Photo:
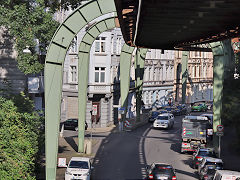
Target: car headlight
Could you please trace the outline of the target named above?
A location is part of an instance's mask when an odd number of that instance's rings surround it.
[[[73,174],[69,171],[66,171],[67,176],[68,175],[72,175]]]
[[[84,174],[82,175],[84,176],[89,176],[89,172]]]

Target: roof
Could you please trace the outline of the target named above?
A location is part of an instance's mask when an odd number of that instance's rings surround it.
[[[210,157],[203,157],[205,158],[207,162],[214,162],[219,163],[223,163],[222,159]]]
[[[71,161],[89,161],[90,159],[91,158],[83,157],[73,157],[72,156]]]
[[[207,117],[201,116],[185,116],[184,119],[195,120],[208,120]]]
[[[223,0],[219,1],[215,0],[202,0],[200,1],[186,0],[115,0],[115,3],[123,36],[126,43],[131,46],[135,46],[156,49],[163,49],[168,50],[187,47],[194,44],[200,44],[219,41],[219,40],[228,39],[234,37],[238,37],[240,33],[239,21],[240,13],[239,9],[240,5],[240,0]]]
[[[170,113],[164,113],[162,114],[157,115],[159,116],[168,116],[173,114]]]

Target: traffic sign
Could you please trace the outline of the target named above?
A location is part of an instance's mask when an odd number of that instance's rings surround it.
[[[217,132],[223,132],[224,128],[223,125],[218,125],[217,128]]]
[[[223,136],[225,134],[222,132],[216,132],[216,135],[219,136]]]
[[[120,114],[124,114],[125,112],[125,107],[119,107],[118,110],[119,115]]]
[[[92,115],[97,115],[97,105],[92,105]]]

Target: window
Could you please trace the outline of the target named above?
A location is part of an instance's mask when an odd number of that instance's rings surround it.
[[[101,53],[105,52],[106,37],[97,37],[95,43],[95,52],[97,52]]]
[[[77,46],[77,36],[75,37],[74,38],[71,43],[70,48],[70,53],[77,53],[77,49],[78,51]]]
[[[120,55],[122,46],[122,38],[118,36],[117,38],[116,49],[116,54],[119,55]]]
[[[77,67],[75,66],[70,66],[70,69],[71,73],[70,71],[71,75],[71,80],[70,78],[71,82],[77,82]]]
[[[95,67],[95,82],[98,83],[104,83],[105,81],[105,67]]]

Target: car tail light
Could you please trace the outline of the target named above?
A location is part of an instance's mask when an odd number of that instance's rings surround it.
[[[153,175],[151,173],[149,176],[149,179],[153,179]]]
[[[200,159],[201,157],[200,156],[196,156],[196,159]]]
[[[172,180],[176,180],[176,176],[174,176],[173,175]]]
[[[208,175],[204,175],[204,179],[208,179]]]

